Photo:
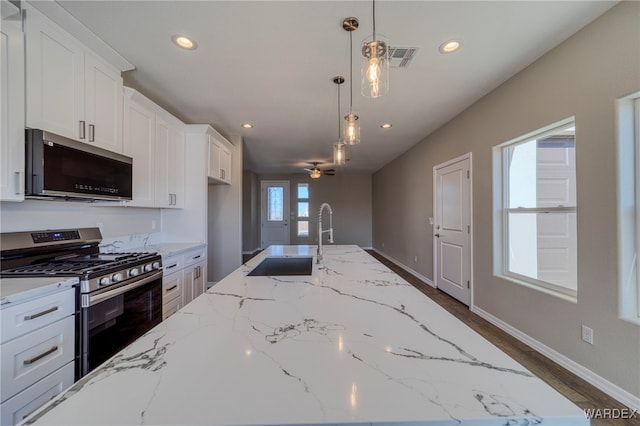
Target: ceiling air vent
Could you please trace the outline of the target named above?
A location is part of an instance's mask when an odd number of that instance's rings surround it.
[[[390,47],[389,49],[390,67],[395,68],[406,68],[415,55],[418,50],[418,47]]]

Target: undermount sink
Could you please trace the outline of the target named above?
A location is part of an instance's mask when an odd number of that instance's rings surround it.
[[[299,276],[312,275],[313,257],[267,257],[250,272],[246,275],[251,276]]]

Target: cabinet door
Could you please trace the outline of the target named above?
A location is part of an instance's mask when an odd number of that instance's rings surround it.
[[[84,47],[71,36],[38,16],[34,13],[30,13],[26,23],[27,34],[26,39],[26,121],[27,127],[42,129],[77,140],[87,141],[86,120],[84,114]]]
[[[25,165],[24,152],[24,127],[25,123],[24,114],[24,40],[19,21],[3,20],[0,29],[1,44],[0,49],[1,84],[0,91],[1,103],[0,148],[0,200],[9,201],[24,201],[24,169]]]
[[[185,168],[185,146],[183,124],[170,123],[157,115],[156,120],[156,206],[164,208],[180,208],[184,207],[185,176],[184,172]]]
[[[220,177],[223,181],[227,183],[231,183],[231,152],[226,146],[220,145]]]
[[[173,196],[173,205],[170,207],[179,208],[183,208],[185,199],[185,140],[184,125],[169,127],[168,162],[167,166],[168,192]]]
[[[123,153],[122,123],[123,93],[123,82],[119,72],[101,60],[88,53],[85,56],[86,117],[87,135],[86,140],[90,143],[108,150]]]
[[[159,117],[156,117],[156,139],[155,154],[156,158],[155,171],[155,205],[158,207],[169,207],[173,205],[173,195],[169,193],[169,178],[170,158],[169,154],[170,136],[170,131],[169,124]]]
[[[183,306],[185,306],[192,301],[194,297],[193,292],[194,294],[194,286],[197,280],[196,267],[192,265],[185,268],[184,275],[184,280],[185,284],[183,290]]]
[[[193,297],[194,299],[202,294],[206,291],[207,283],[207,262],[203,261],[196,265],[196,273],[197,277],[194,284],[193,293]]]
[[[209,158],[208,173],[208,177],[215,179],[221,179],[220,168],[220,150],[221,148],[218,142],[209,135]]]
[[[124,154],[133,157],[133,197],[129,205],[143,207],[154,207],[155,197],[155,162],[156,154],[155,150],[156,133],[155,114],[132,100],[125,97],[124,132]]]

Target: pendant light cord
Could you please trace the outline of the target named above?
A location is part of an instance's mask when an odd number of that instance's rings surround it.
[[[375,0],[373,0],[373,41],[377,40],[376,39],[376,27],[375,10]]]
[[[337,84],[338,88],[337,110],[338,112],[338,142],[340,142],[341,132],[341,122],[340,103],[340,84]]]
[[[351,115],[352,111],[352,108],[353,86],[352,81],[353,83],[353,57],[352,50],[353,52],[352,45],[352,37],[353,31],[349,31],[350,39],[350,108],[349,112]]]

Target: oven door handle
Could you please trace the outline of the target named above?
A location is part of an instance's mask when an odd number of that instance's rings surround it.
[[[127,292],[131,290],[149,283],[155,280],[161,279],[163,274],[161,270],[154,274],[129,284],[125,284],[114,289],[110,290],[94,295],[82,295],[87,297],[83,297],[82,305],[83,309],[92,306],[105,300]]]

